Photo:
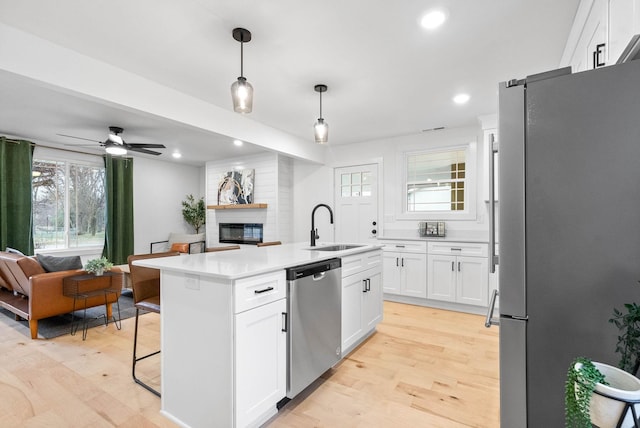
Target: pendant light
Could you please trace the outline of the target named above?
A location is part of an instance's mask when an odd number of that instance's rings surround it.
[[[327,86],[323,84],[319,84],[314,86],[314,90],[320,94],[320,116],[314,126],[314,131],[315,139],[316,143],[323,144],[327,143],[328,139],[328,124],[324,120],[322,116],[322,93],[327,91]]]
[[[234,111],[238,113],[250,113],[252,110],[253,92],[253,88],[243,75],[243,44],[249,42],[251,39],[251,32],[243,28],[235,28],[232,33],[234,39],[241,43],[241,70],[240,77],[231,85],[231,89]]]

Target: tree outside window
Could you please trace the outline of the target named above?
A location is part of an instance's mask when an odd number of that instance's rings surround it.
[[[36,249],[54,249],[97,246],[102,246],[104,242],[105,220],[105,189],[104,168],[100,166],[68,162],[64,161],[34,160],[32,189],[33,201],[33,224],[34,244]]]

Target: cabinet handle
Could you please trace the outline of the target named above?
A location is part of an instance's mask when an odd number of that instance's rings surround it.
[[[461,262],[458,262],[458,270],[460,273],[461,269]]]
[[[404,258],[402,258],[401,261],[401,267],[404,267]]]
[[[395,245],[396,248],[405,248],[405,245]]]
[[[454,267],[454,263],[456,263],[452,261],[451,264],[451,270],[454,271],[455,270]]]
[[[370,281],[372,280],[369,279],[364,280],[366,281],[366,290],[367,292],[371,291]]]
[[[399,258],[396,258],[396,266],[399,267]]]
[[[366,293],[368,291],[367,288],[367,280],[365,279],[362,280],[363,286],[363,293]]]
[[[267,288],[260,290],[254,290],[255,295],[256,294],[259,294],[274,290],[274,287],[267,287]]]
[[[454,251],[462,251],[462,248],[452,248],[449,250]]]
[[[281,331],[283,332],[287,332],[289,330],[287,329],[288,323],[288,316],[286,312],[282,312],[282,327]]]

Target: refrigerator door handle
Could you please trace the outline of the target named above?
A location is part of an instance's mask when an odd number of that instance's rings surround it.
[[[500,323],[499,319],[493,318],[494,308],[495,310],[496,298],[497,298],[499,293],[497,289],[495,289],[492,294],[485,322],[485,328],[489,328],[493,325],[500,325]]]
[[[495,154],[498,153],[498,145],[495,139],[494,134],[490,134],[489,137],[489,202],[490,220],[489,225],[490,230],[489,233],[490,241],[489,245],[490,255],[490,273],[496,273],[496,265],[499,264],[499,258],[496,254],[496,231],[495,218],[496,220],[495,211]]]

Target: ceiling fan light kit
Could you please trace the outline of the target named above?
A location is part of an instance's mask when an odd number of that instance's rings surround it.
[[[243,45],[251,40],[251,32],[243,28],[235,28],[232,33],[234,39],[240,43],[241,47],[241,70],[240,77],[231,86],[231,91],[234,110],[235,112],[244,114],[251,113],[253,100],[253,88],[243,75]]]
[[[321,144],[326,144],[328,141],[328,124],[324,120],[322,116],[322,93],[327,91],[327,86],[323,84],[319,84],[314,86],[314,90],[320,94],[320,116],[317,120],[314,126],[314,134],[316,143]]]
[[[114,144],[110,144],[112,145],[107,145],[105,146],[105,150],[108,154],[115,155],[125,155],[127,154],[127,150],[123,147],[120,145]]]

